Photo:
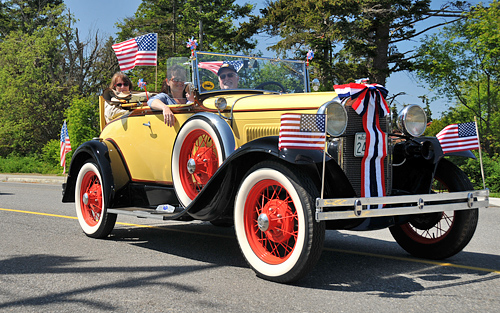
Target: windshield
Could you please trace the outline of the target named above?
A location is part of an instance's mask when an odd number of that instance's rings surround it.
[[[307,72],[305,62],[296,60],[284,60],[268,58],[232,55],[203,52],[196,52],[195,57],[194,68],[198,68],[198,72],[195,75],[195,83],[201,93],[213,91],[237,89],[249,89],[288,93],[300,93],[309,91],[309,85]]]

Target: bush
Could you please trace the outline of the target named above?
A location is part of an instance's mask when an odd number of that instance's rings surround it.
[[[35,156],[24,156],[10,155],[4,158],[0,156],[0,172],[7,173],[29,173],[52,174],[62,174],[62,169],[58,163],[56,167],[53,163],[48,163],[44,161],[41,157]]]
[[[483,164],[485,179],[486,188],[490,188],[490,192],[494,192],[496,193],[500,192],[500,165],[498,162],[498,157],[491,158],[487,156],[483,155]],[[483,189],[483,182],[478,154],[476,151],[475,154],[478,159],[467,159],[460,167],[468,176],[471,181],[476,189]]]

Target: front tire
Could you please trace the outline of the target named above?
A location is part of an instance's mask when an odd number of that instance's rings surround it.
[[[311,270],[321,255],[325,233],[325,225],[314,221],[315,199],[318,192],[310,178],[299,170],[290,167],[276,162],[267,162],[254,166],[247,174],[240,186],[235,202],[235,209],[234,216],[237,239],[243,254],[249,264],[259,277],[273,281],[287,283],[298,280]]]
[[[116,214],[108,214],[105,199],[106,199],[103,187],[101,174],[97,165],[91,161],[87,161],[80,169],[77,177],[75,195],[76,212],[80,226],[86,235],[93,238],[105,238],[110,234],[115,224],[117,216]]]
[[[402,248],[412,255],[418,257],[432,259],[444,259],[452,256],[463,250],[463,249],[470,241],[475,231],[478,221],[478,209],[472,209],[466,210],[432,213],[424,214],[413,217],[411,221],[405,224],[391,227],[390,231],[393,237]],[[432,188],[434,192],[455,192],[460,191],[473,190],[473,187],[465,173],[452,163],[446,160],[441,160],[438,166]]]

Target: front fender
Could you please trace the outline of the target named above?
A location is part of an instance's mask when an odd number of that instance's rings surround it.
[[[102,182],[105,198],[105,203],[110,204],[113,198],[115,190],[114,181],[111,169],[108,147],[106,143],[100,140],[95,139],[81,144],[73,155],[71,162],[66,184],[63,185],[63,195],[62,202],[75,202],[75,189],[77,177],[80,170],[84,163],[90,160],[96,163],[101,172]]]
[[[275,160],[292,164],[299,167],[309,175],[315,183],[318,190],[321,190],[321,170],[323,162],[323,152],[318,150],[292,150],[282,151],[278,150],[279,137],[275,136],[258,138],[242,146],[229,156],[203,189],[188,207],[188,213],[196,219],[211,220],[224,215],[231,215],[235,197],[240,183],[249,169],[259,162],[270,160]],[[325,195],[332,197],[356,194],[342,170],[334,160],[326,156],[325,161]]]

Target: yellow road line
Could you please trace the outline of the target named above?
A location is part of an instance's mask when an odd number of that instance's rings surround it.
[[[437,261],[419,259],[393,256],[357,251],[329,248],[325,248],[322,250],[328,251],[349,254],[359,255],[387,259],[409,262],[426,264],[463,269],[500,274],[500,270],[469,266]],[[117,222],[116,224],[135,227],[156,229],[194,234],[216,237],[229,238],[234,238],[234,236],[223,235],[185,230],[172,229],[166,226],[165,227],[128,223]],[[53,214],[19,210],[0,208],[0,211],[6,211],[30,214],[73,219],[77,219],[77,217]]]
[[[436,265],[444,267],[450,267],[464,269],[494,273],[499,273],[500,275],[500,270],[477,267],[462,265],[445,262],[434,261],[430,260],[419,259],[403,257],[392,256],[380,254],[348,250],[339,249],[331,248],[324,248],[324,250],[329,251],[342,253],[359,255],[380,258],[409,262]]]

